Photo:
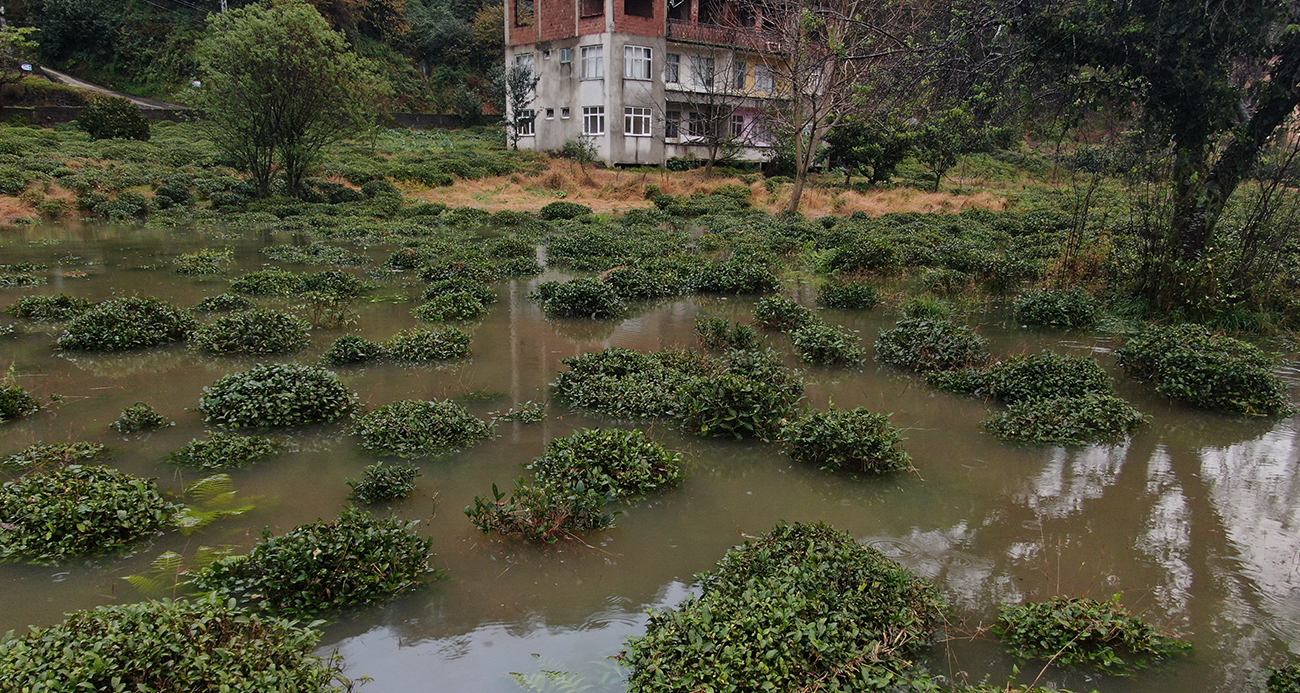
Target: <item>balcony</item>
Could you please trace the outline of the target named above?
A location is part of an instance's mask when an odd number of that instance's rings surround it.
[[[700,23],[670,18],[667,23],[666,37],[670,40],[733,47],[764,53],[781,53],[781,44],[774,35],[755,28],[739,27]]]

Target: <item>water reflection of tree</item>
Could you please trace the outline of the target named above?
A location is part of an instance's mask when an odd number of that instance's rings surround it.
[[[62,353],[63,358],[81,369],[98,377],[111,378],[120,378],[142,374],[159,374],[199,364],[203,360],[181,347],[169,346],[163,348],[117,354],[87,354],[67,352]]]

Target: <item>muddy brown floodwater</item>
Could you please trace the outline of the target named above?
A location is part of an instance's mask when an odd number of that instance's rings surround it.
[[[461,511],[473,498],[510,485],[549,440],[592,425],[635,425],[576,413],[553,401],[542,424],[503,423],[497,438],[444,458],[419,460],[418,490],[395,511],[420,522],[449,578],[384,605],[348,612],[326,627],[321,652],[341,651],[350,675],[371,677],[366,693],[550,690],[541,670],[563,671],[593,691],[620,691],[624,674],[607,658],[644,628],[646,608],[672,606],[691,590],[692,574],[710,568],[728,548],[783,521],[828,521],[938,583],[953,605],[954,639],[932,648],[929,665],[936,671],[1004,682],[1014,665],[990,639],[962,637],[994,619],[999,603],[1064,594],[1104,599],[1119,593],[1128,607],[1195,644],[1195,656],[1129,680],[1053,671],[1043,681],[1079,690],[1197,693],[1249,689],[1265,669],[1300,651],[1300,469],[1295,420],[1244,421],[1175,406],[1119,376],[1107,334],[1020,331],[993,309],[981,328],[999,354],[1042,349],[1097,356],[1115,378],[1119,392],[1152,418],[1127,444],[1072,449],[1007,446],[980,430],[989,410],[982,402],[929,390],[914,377],[872,363],[860,371],[806,370],[809,404],[892,412],[919,474],[859,481],[794,464],[773,444],[691,438],[662,424],[647,427],[655,438],[686,455],[684,485],[659,497],[626,505],[615,528],[585,537],[591,548],[572,543],[536,547],[501,541],[476,530]],[[203,432],[197,406],[202,387],[254,360],[200,356],[181,346],[117,355],[62,355],[52,347],[57,330],[23,323],[15,336],[0,337],[0,368],[12,362],[22,385],[42,396],[59,393],[64,401],[35,416],[0,426],[0,455],[37,442],[88,440],[110,445],[112,465],[175,490],[198,476],[162,463],[162,457]],[[52,624],[71,610],[147,598],[123,581],[167,549],[192,555],[199,545],[249,548],[266,526],[276,533],[336,513],[346,504],[346,480],[376,461],[337,426],[286,431],[294,451],[232,474],[238,493],[257,509],[185,537],[172,532],[128,554],[52,566],[0,565],[0,631]],[[500,282],[490,314],[474,327],[471,359],[427,369],[385,365],[339,371],[370,408],[398,399],[458,397],[478,416],[544,397],[563,357],[613,346],[645,350],[694,345],[693,320],[700,311],[748,321],[752,301],[691,298],[662,304],[620,322],[597,324],[547,321],[526,294],[542,279]],[[224,289],[225,281],[182,277],[169,270],[174,256],[207,245],[228,245],[236,250],[236,273],[266,265],[260,246],[295,241],[291,236],[55,227],[24,230],[0,239],[0,263],[39,262],[51,265],[49,285],[0,291],[3,306],[23,294],[63,292],[95,299],[134,294],[160,296],[185,307]],[[410,302],[363,302],[354,331],[377,341],[414,324]],[[106,426],[136,400],[145,400],[178,425],[152,434],[120,436]],[[895,316],[879,309],[869,313],[823,311],[826,320],[861,331],[867,348]],[[312,362],[342,330],[317,330],[309,351],[278,360]],[[398,281],[377,295],[417,295]],[[795,366],[785,337],[766,337]],[[392,249],[372,249],[376,261]]]

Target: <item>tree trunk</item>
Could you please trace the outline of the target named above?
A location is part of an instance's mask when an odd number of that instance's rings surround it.
[[[807,175],[807,170],[801,166],[796,174],[789,203],[787,207],[787,213],[791,215],[798,213],[800,206],[802,193],[805,186]]]

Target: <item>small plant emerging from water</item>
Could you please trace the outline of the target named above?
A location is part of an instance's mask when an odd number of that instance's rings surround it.
[[[220,317],[210,323],[197,326],[191,337],[191,345],[196,349],[213,354],[239,354],[262,355],[285,353],[300,350],[309,342],[309,327],[306,321],[291,315],[272,310],[257,309]]]
[[[249,370],[224,376],[205,389],[200,402],[207,423],[232,428],[269,428],[333,422],[351,416],[357,407],[357,397],[346,388],[335,374],[316,366],[285,364],[258,365]]]
[[[411,362],[422,362],[459,359],[469,356],[472,337],[466,332],[454,326],[437,331],[422,329],[409,329],[394,335],[383,345],[389,355],[396,360]]]
[[[861,365],[865,357],[856,334],[822,324],[813,324],[790,333],[791,339],[802,360],[808,363],[825,366],[840,367],[851,367]]]
[[[505,412],[491,412],[491,417],[497,421],[516,421],[526,424],[537,423],[546,419],[546,404],[542,402],[535,402],[530,400],[516,405]]]
[[[970,327],[958,325],[945,319],[907,318],[899,321],[894,329],[882,330],[876,344],[877,360],[896,367],[921,373],[978,366],[988,359],[987,341],[975,333]]]
[[[1167,636],[1128,612],[1119,602],[1117,594],[1115,599],[1104,602],[1090,599],[1057,597],[1045,602],[1003,607],[994,631],[1013,655],[1023,660],[1049,660],[1063,667],[1088,667],[1110,675],[1123,676],[1130,675],[1161,660],[1190,652],[1190,643]]]
[[[101,455],[106,449],[105,445],[86,442],[38,444],[30,446],[19,452],[0,460],[0,468],[12,472],[26,473],[56,467],[87,462]]]
[[[222,293],[204,299],[192,310],[202,313],[221,313],[240,312],[254,309],[257,305],[248,298],[234,294]]]
[[[878,305],[880,300],[879,291],[873,286],[860,283],[844,283],[832,281],[826,283],[819,292],[816,300],[818,305],[829,308],[852,310],[869,310]]]
[[[383,406],[361,417],[353,429],[353,434],[358,436],[362,447],[373,452],[408,457],[436,455],[467,446],[491,436],[494,431],[493,425],[482,421],[470,414],[463,408],[449,400],[437,401],[404,400]]]
[[[1079,446],[1120,439],[1145,423],[1145,417],[1125,400],[1109,394],[1092,393],[1081,396],[1031,399],[1011,404],[1006,411],[996,415],[983,425],[998,437],[1008,440],[1051,445]]]
[[[415,480],[420,474],[418,468],[411,464],[384,465],[383,461],[365,468],[362,478],[358,482],[348,478],[347,483],[351,489],[350,498],[362,504],[371,504],[401,499],[410,495],[415,490]]]
[[[473,505],[466,508],[465,512],[475,526],[482,531],[526,541],[552,543],[562,538],[575,538],[581,533],[613,527],[614,515],[606,510],[606,505],[613,500],[612,494],[600,492],[581,484],[571,487],[530,484],[519,478],[510,494],[501,492],[493,483],[491,498],[475,497]]]
[[[0,382],[0,422],[21,418],[36,413],[41,406],[38,400],[22,387],[12,382],[12,373]]]
[[[114,352],[168,344],[184,340],[195,327],[195,320],[185,312],[165,301],[155,298],[128,297],[106,301],[74,318],[57,341],[59,347],[65,350]]]
[[[429,565],[431,539],[421,538],[414,530],[417,522],[404,522],[393,518],[379,519],[360,509],[348,508],[336,519],[299,526],[278,538],[265,531],[261,540],[247,555],[221,558],[197,574],[192,583],[201,590],[214,591],[258,610],[291,618],[305,618],[351,606],[382,602],[395,595],[419,587],[437,575]]]
[[[832,410],[825,412],[811,412],[787,425],[782,432],[782,439],[789,447],[791,456],[798,462],[813,464],[830,472],[845,471],[876,475],[912,469],[911,458],[902,446],[903,436],[890,422],[889,415],[874,413],[862,407],[850,410]]]
[[[1022,325],[1048,327],[1062,329],[1081,329],[1093,326],[1101,316],[1101,302],[1079,289],[1075,288],[1068,290],[1034,290],[1025,292],[1015,301],[1015,317]]]
[[[174,271],[179,274],[189,276],[213,276],[222,274],[226,266],[233,262],[233,253],[230,249],[220,250],[205,248],[193,253],[180,255],[173,262]]]
[[[143,402],[137,402],[124,410],[118,418],[108,426],[122,434],[126,434],[170,426],[175,424],[158,413],[149,405]]]
[[[321,358],[322,363],[331,366],[341,366],[366,363],[380,360],[388,356],[388,351],[383,345],[356,335],[346,335],[337,339],[326,349]]]
[[[777,296],[761,298],[755,305],[753,313],[755,320],[760,326],[781,331],[791,331],[801,329],[820,322],[811,310],[789,299]]]
[[[173,452],[168,456],[168,461],[173,464],[207,470],[238,468],[280,453],[284,448],[283,444],[271,438],[218,432],[213,432],[205,439],[194,439],[180,449]]]
[[[569,318],[610,319],[620,317],[627,312],[627,308],[611,285],[592,279],[576,279],[566,282],[545,282],[530,297],[540,302],[545,313],[550,317]]]
[[[701,343],[711,350],[722,351],[733,349],[740,350],[753,350],[758,348],[761,343],[760,335],[751,326],[742,324],[734,324],[723,318],[697,318],[695,325],[695,332]]]
[[[55,295],[38,295],[21,297],[8,307],[5,311],[16,317],[37,322],[60,322],[70,320],[90,309],[93,304],[91,300],[60,294]]]

